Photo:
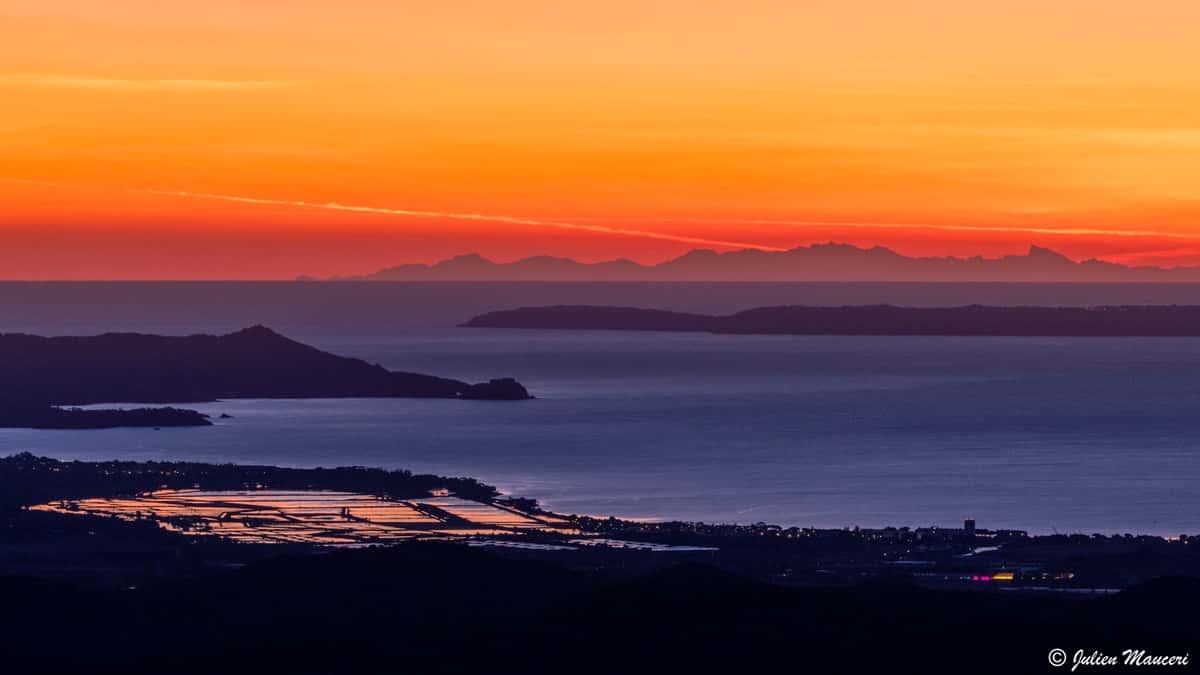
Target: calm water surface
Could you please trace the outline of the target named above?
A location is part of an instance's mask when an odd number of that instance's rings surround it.
[[[405,400],[226,401],[197,407],[211,414],[233,414],[212,428],[84,431],[0,430],[0,453],[27,451],[62,458],[194,459],[303,466],[370,465],[476,477],[565,512],[814,526],[954,525],[973,515],[983,527],[1015,527],[1038,531],[1200,533],[1200,339],[937,338],[807,337],[479,330],[452,327],[477,311],[543,302],[588,300],[686,309],[694,294],[660,294],[647,303],[645,288],[527,290],[467,285],[451,292],[401,285],[332,291],[294,283],[269,291],[260,286],[216,285],[0,285],[5,330],[55,333],[129,329],[187,332],[226,330],[263,315],[263,321],[323,348],[404,369],[474,380],[511,374],[540,398],[524,403]],[[821,293],[857,294],[854,301],[895,300],[897,285],[826,290],[801,284],[771,286],[769,301],[810,301]],[[965,291],[961,288],[909,289],[911,304],[956,304]],[[744,285],[717,297],[729,310],[763,304],[764,290]],[[1040,294],[1096,302],[1096,290],[1054,287]],[[975,288],[975,295],[1006,292],[1033,299],[1038,289]],[[1177,301],[1196,295],[1194,287],[1169,287],[1159,295]],[[333,303],[336,292],[365,301]],[[1121,292],[1155,296],[1144,285]]]

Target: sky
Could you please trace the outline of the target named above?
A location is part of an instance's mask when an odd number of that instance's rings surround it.
[[[558,1],[208,0],[200,4],[152,0],[0,0],[0,278],[275,278],[356,273],[475,251],[502,261],[542,253],[590,261],[620,257],[651,263],[696,248],[784,248],[825,241],[888,246],[908,255],[1002,255],[1042,244],[1078,259],[1096,257],[1132,264],[1200,265],[1200,51],[1195,45],[1200,3],[1181,0],[1007,0],[1001,4],[938,0],[656,0]]]

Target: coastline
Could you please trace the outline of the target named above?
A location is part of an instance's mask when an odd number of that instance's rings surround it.
[[[46,518],[68,519],[52,527],[70,527],[99,517],[127,523],[132,545],[165,537],[217,539],[206,544],[219,551],[250,543],[260,556],[279,543],[288,551],[319,550],[326,547],[390,545],[407,541],[456,542],[551,560],[570,566],[646,565],[638,556],[663,554],[662,564],[698,556],[709,565],[762,582],[789,585],[840,585],[872,578],[896,580],[932,588],[1083,590],[1126,587],[1177,571],[1184,574],[1200,554],[1200,534],[1171,539],[1147,535],[1031,535],[1023,531],[988,529],[968,520],[962,528],[908,527],[826,529],[785,527],[765,524],[725,525],[675,521],[649,522],[553,513],[531,499],[511,497],[478,480],[355,467],[310,469],[175,462],[65,462],[23,454],[0,460],[1,509],[9,523],[9,531],[47,527]],[[341,521],[315,533],[288,511],[314,499],[355,505],[341,508]],[[225,516],[214,519],[205,503],[244,503],[242,507],[223,506],[222,512],[248,509],[245,523],[226,534]],[[402,510],[411,515],[371,515],[380,509]],[[263,500],[275,505],[266,511],[252,505]],[[283,518],[278,527],[269,525],[277,513]],[[87,559],[68,565],[87,569]]]

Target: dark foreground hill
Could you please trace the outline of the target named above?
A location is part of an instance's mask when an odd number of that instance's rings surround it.
[[[1013,547],[1004,557],[1033,567],[1048,554],[1068,561],[1073,570],[1090,559],[1129,571],[1153,572],[1115,594],[1095,590],[1112,587],[971,583],[954,587],[917,587],[934,566],[882,564],[872,574],[853,564],[872,547],[891,546],[881,537],[856,530],[813,531],[801,538],[729,534],[703,540],[720,547],[691,552],[581,546],[570,550],[525,548],[474,549],[461,543],[429,542],[336,551],[300,543],[254,544],[169,531],[151,517],[134,520],[31,510],[26,505],[82,496],[127,496],[163,486],[210,490],[279,489],[344,490],[408,500],[444,487],[463,497],[493,503],[498,491],[477,481],[363,468],[307,469],[170,462],[70,462],[20,455],[0,460],[0,657],[4,673],[462,673],[598,672],[607,673],[1012,673],[1069,672],[1048,666],[1049,650],[1120,655],[1126,648],[1164,657],[1195,652],[1200,629],[1194,615],[1200,596],[1194,538],[1153,544],[1149,538],[1050,537]],[[1187,668],[1107,667],[1075,672],[1191,672]],[[945,550],[938,554],[960,575],[973,558]],[[522,534],[520,543],[559,542],[584,535],[565,531],[557,540]],[[688,537],[713,537],[703,524],[691,523]],[[1177,565],[1162,566],[1162,547],[1173,547]],[[938,540],[917,533],[920,546],[936,549]],[[644,536],[622,529],[603,532],[610,537]],[[822,575],[798,574],[808,564],[818,565]],[[605,519],[610,527],[649,525]]]
[[[205,402],[229,398],[293,398],[416,397],[512,400],[531,398],[517,381],[506,378],[475,384],[423,374],[391,371],[366,361],[334,355],[287,338],[267,328],[257,326],[226,335],[198,335],[179,337],[136,334],[110,334],[82,337],[44,337],[21,334],[0,334],[0,425],[63,428],[96,428],[108,426],[172,426],[208,424],[198,413],[161,408],[118,411],[80,411],[56,407],[118,402],[159,403]]]
[[[391,548],[284,557],[254,562],[237,571],[122,590],[95,589],[24,578],[1,578],[0,649],[11,672],[282,672],[293,673],[606,672],[1021,673],[1056,672],[1047,663],[1051,650],[1119,655],[1128,648],[1152,655],[1183,655],[1195,650],[1200,632],[1192,614],[1200,596],[1195,580],[1165,579],[1112,596],[1092,598],[976,591],[935,591],[888,583],[832,588],[788,588],[757,583],[692,563],[638,576],[599,576],[542,562],[500,556],[450,544],[409,544]],[[1189,672],[1189,668],[1107,668],[1103,672]]]
[[[833,307],[787,306],[758,308],[723,316],[692,314],[624,307],[588,306],[528,307],[479,315],[462,325],[469,327],[586,330],[623,330],[701,332],[728,334],[1009,336],[1090,336],[1105,337],[1200,336],[1200,306],[1008,307],[978,305],[948,308],[923,308],[873,305]]]

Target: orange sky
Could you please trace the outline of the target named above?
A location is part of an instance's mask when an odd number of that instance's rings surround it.
[[[349,273],[475,251],[501,259],[544,253],[594,260],[620,255],[651,262],[705,244],[785,247],[828,240],[887,245],[907,254],[1002,254],[1038,243],[1072,255],[1151,264],[1200,264],[1200,50],[1195,46],[1200,4],[1190,1],[1032,0],[980,3],[944,0],[551,1],[215,0],[192,4],[143,0],[6,0],[0,7],[0,278],[262,278]]]

